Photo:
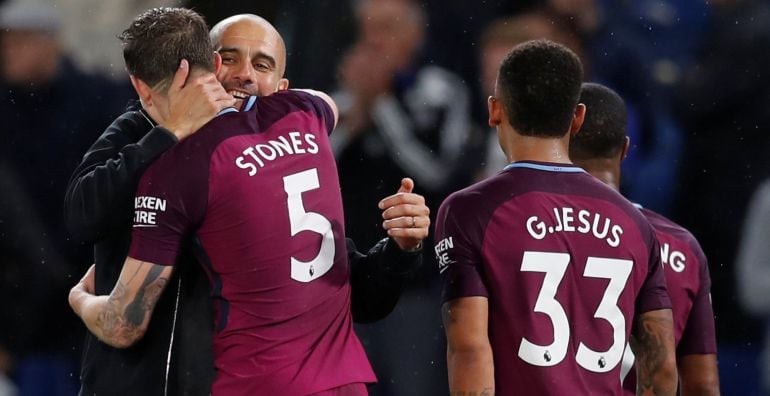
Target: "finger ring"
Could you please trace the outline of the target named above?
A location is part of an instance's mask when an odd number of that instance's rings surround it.
[[[411,228],[412,228],[416,227],[416,223],[415,218],[413,215],[411,218],[412,219],[412,223]]]

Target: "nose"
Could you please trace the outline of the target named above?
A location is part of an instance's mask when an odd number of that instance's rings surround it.
[[[242,84],[251,84],[255,82],[255,73],[254,69],[250,63],[246,62],[240,62],[234,73],[234,78]]]

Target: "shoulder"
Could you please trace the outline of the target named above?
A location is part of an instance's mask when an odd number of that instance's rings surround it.
[[[704,266],[705,264],[705,255],[699,243],[693,234],[689,230],[668,218],[651,210],[643,207],[640,211],[649,222],[656,234],[664,234],[686,246],[697,256]]]
[[[472,185],[451,194],[444,200],[440,206],[438,214],[437,221],[442,223],[447,221],[451,221],[458,224],[476,224],[480,226],[484,225],[494,212],[496,208],[510,196],[506,193],[502,187],[502,178],[498,175]]]
[[[261,105],[263,109],[267,109],[282,108],[289,111],[303,111],[312,110],[321,107],[328,107],[331,100],[324,92],[300,89],[291,89],[276,92],[268,96],[259,98],[257,105],[258,109]]]
[[[112,126],[118,127],[122,130],[129,131],[140,130],[145,131],[151,129],[154,125],[142,112],[138,110],[131,109],[126,111],[115,119],[112,124]]]
[[[337,106],[332,98],[324,92],[311,90],[299,89],[292,89],[277,92],[266,97],[260,98],[256,106],[257,117],[260,119],[262,124],[269,125],[290,114],[299,112],[307,114],[321,121],[329,134],[336,125],[338,114]]]
[[[462,189],[454,192],[447,197],[443,202],[441,206],[450,206],[454,208],[462,207],[463,208],[471,209],[478,204],[480,199],[487,198],[488,193],[494,189],[497,183],[498,175],[476,183]]]

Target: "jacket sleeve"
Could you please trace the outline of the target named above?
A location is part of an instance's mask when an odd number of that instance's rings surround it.
[[[383,319],[393,310],[407,282],[422,263],[422,251],[408,252],[402,251],[395,242],[388,238],[381,240],[365,255],[357,251],[354,242],[347,237],[348,256],[351,268],[351,310],[354,321],[358,323],[370,323]]]
[[[65,198],[64,208],[66,225],[71,234],[77,239],[84,242],[94,242],[114,229],[126,226],[126,220],[131,218],[131,203],[137,183],[144,169],[161,154],[174,145],[177,140],[170,132],[161,127],[153,127],[152,123],[139,111],[128,111],[115,120],[104,132],[88,151],[70,179]]]

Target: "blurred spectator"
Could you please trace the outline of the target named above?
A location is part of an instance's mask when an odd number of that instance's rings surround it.
[[[519,0],[515,1],[493,0],[476,1],[460,0],[421,0],[420,2],[430,16],[430,24],[426,27],[429,44],[423,51],[425,59],[429,62],[446,68],[454,73],[467,83],[474,99],[471,104],[473,118],[477,124],[486,125],[487,121],[486,98],[478,85],[480,73],[477,57],[479,53],[479,37],[489,24],[502,16],[514,15],[525,11],[543,0]]]
[[[363,244],[375,242],[381,233],[380,222],[376,221],[378,208],[369,204],[371,197],[383,195],[405,175],[415,179],[416,191],[425,195],[427,204],[435,211],[446,194],[466,185],[470,179],[469,159],[464,155],[471,130],[468,89],[455,75],[434,65],[426,64],[422,55],[427,17],[418,3],[407,0],[366,0],[358,3],[355,11],[359,30],[355,43],[341,61],[339,75],[341,91],[335,94],[340,110],[340,122],[332,138],[337,155],[346,219],[346,232],[361,239]],[[447,392],[443,332],[440,326],[440,290],[431,249],[425,249],[426,261],[416,287],[406,291],[393,314],[380,323],[357,327],[380,380],[372,390],[372,395],[409,394],[441,394]],[[405,322],[421,325],[404,326]]]
[[[12,375],[22,395],[48,395],[71,394],[76,390],[76,346],[80,345],[82,335],[76,320],[67,309],[67,292],[74,279],[72,274],[80,274],[90,262],[88,249],[69,241],[61,220],[61,211],[67,179],[90,143],[118,112],[128,98],[103,78],[84,74],[77,70],[62,52],[57,36],[62,26],[56,8],[36,0],[8,0],[0,10],[0,113],[3,125],[0,135],[0,181],[3,193],[0,202],[0,299],[7,302],[0,309],[0,350],[8,350]]]
[[[289,51],[286,74],[294,87],[306,87],[329,92],[336,88],[334,76],[339,60],[355,38],[355,23],[353,5],[354,0],[311,0],[307,1],[287,1],[281,2],[274,24],[283,36]]]
[[[661,214],[668,215],[671,211],[672,198],[676,191],[679,159],[682,148],[682,134],[669,109],[670,105],[659,86],[653,71],[658,51],[655,44],[639,34],[639,25],[646,26],[644,20],[631,20],[623,2],[592,0],[546,0],[547,4],[554,16],[555,22],[571,27],[583,43],[587,67],[586,79],[602,83],[614,89],[625,99],[629,112],[628,134],[633,146],[628,157],[623,163],[624,180],[621,190],[625,196]]]
[[[755,193],[747,212],[737,260],[737,289],[743,308],[748,312],[766,323],[764,338],[764,351],[762,355],[762,365],[760,378],[764,379],[763,384],[766,394],[770,394],[770,242],[770,198],[770,179],[767,179]]]
[[[480,39],[479,65],[481,78],[480,82],[482,94],[486,97],[494,95],[494,90],[499,66],[503,59],[514,46],[529,40],[540,39],[548,39],[565,45],[583,59],[582,44],[577,36],[573,34],[561,24],[555,23],[552,17],[541,10],[532,10],[513,17],[495,20],[487,26]],[[501,149],[497,134],[494,128],[485,128],[485,135],[484,159],[478,172],[474,176],[477,181],[500,172],[507,163],[505,155]]]
[[[388,189],[392,180],[398,183],[403,174],[413,177],[418,189],[423,189],[429,205],[437,206],[446,194],[466,184],[470,180],[461,160],[471,129],[468,110],[469,98],[466,87],[452,74],[441,68],[423,63],[420,54],[424,41],[425,14],[418,5],[408,0],[368,0],[360,3],[357,11],[359,38],[341,61],[339,78],[342,90],[335,94],[341,113],[340,125],[332,136],[338,158],[344,197],[350,204],[346,209],[350,233],[375,242],[381,233],[378,222],[359,223],[357,219],[373,219],[358,215],[377,212],[378,208],[359,207],[357,197],[379,196]]]
[[[183,2],[179,0],[128,0],[114,1],[92,0],[38,0],[47,2],[56,6],[61,15],[62,23],[60,35],[62,44],[78,68],[90,72],[103,74],[117,81],[129,83],[123,61],[121,47],[116,45],[116,38],[122,31],[126,23],[141,12],[152,7],[169,6],[177,6]]]
[[[770,57],[765,56],[770,49],[770,5],[765,1],[744,0],[738,1],[725,0],[709,3],[713,9],[710,28],[702,43],[694,65],[686,72],[680,90],[679,114],[686,128],[687,151],[682,159],[683,169],[681,192],[678,198],[678,216],[700,240],[712,265],[712,277],[714,284],[714,308],[718,315],[717,330],[723,341],[742,341],[751,337],[749,324],[734,307],[735,299],[733,266],[740,230],[750,196],[762,180],[770,176],[770,138],[770,113],[766,110],[770,99]]]

